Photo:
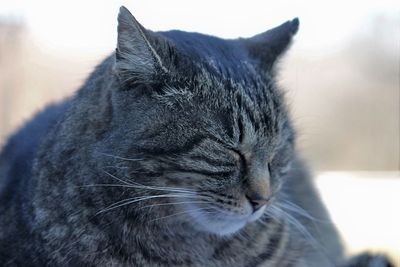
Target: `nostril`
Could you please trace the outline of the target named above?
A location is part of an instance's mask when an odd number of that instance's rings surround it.
[[[246,196],[253,208],[253,210],[254,212],[258,210],[267,204],[269,200],[270,199],[266,198],[253,197],[246,195]]]

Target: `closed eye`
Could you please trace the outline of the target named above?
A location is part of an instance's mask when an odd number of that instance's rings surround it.
[[[241,118],[240,116],[238,120],[239,136],[239,144],[242,144],[244,137],[244,126]]]

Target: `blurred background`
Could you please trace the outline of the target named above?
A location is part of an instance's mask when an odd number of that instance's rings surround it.
[[[141,0],[121,1],[35,0],[0,0],[0,148],[9,135],[48,103],[59,101],[77,90],[94,67],[116,47],[116,21],[119,5],[126,5],[144,27],[157,31],[175,29],[206,33],[226,38],[249,37],[296,17],[300,18],[300,29],[290,50],[280,64],[279,82],[287,93],[288,102],[299,133],[299,147],[316,173],[317,184],[342,234],[350,254],[367,249],[389,252],[400,264],[400,171],[400,4],[397,0],[331,1],[268,1],[264,0],[244,1],[227,0],[223,1],[185,1],[173,0],[167,1]]]

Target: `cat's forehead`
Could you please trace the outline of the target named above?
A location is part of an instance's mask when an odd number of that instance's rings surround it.
[[[227,40],[216,37],[198,33],[191,33],[180,31],[171,31],[167,32],[161,32],[160,34],[169,40],[177,50],[186,56],[194,64],[202,69],[202,70],[218,76],[222,79],[227,79],[235,81],[252,81],[257,80],[259,75],[254,66],[253,61],[249,56],[247,51],[239,40]]]

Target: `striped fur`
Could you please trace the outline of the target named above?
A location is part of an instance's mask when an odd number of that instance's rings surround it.
[[[296,154],[295,136],[282,93],[274,83],[275,63],[287,48],[298,27],[298,20],[289,21],[276,28],[249,39],[226,40],[201,34],[176,31],[154,33],[141,26],[125,8],[120,8],[117,50],[98,66],[75,96],[42,112],[10,139],[0,156],[0,266],[263,266],[337,266],[343,263],[342,248],[337,234],[311,182],[305,167]],[[257,209],[253,200],[263,196],[263,206]]]

